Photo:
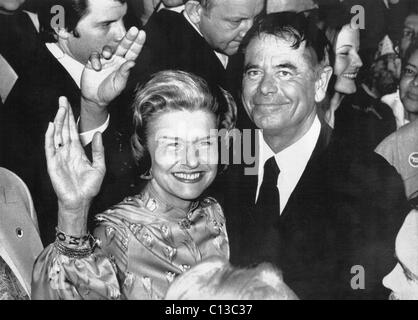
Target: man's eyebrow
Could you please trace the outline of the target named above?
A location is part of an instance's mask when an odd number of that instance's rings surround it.
[[[283,69],[281,68],[289,69],[296,72],[297,68],[294,64],[290,63],[283,63],[281,64],[275,65],[274,68],[277,69]]]
[[[107,23],[105,24],[110,23],[108,24],[113,23],[119,21],[115,19],[104,19],[102,20],[97,21],[97,24],[102,24]]]
[[[244,73],[251,69],[261,68],[259,67],[261,66],[253,64],[249,63],[245,65],[244,69]]]
[[[226,19],[230,21],[239,20],[244,20],[248,18],[246,16],[242,16],[236,15],[238,16],[232,16],[232,17],[230,16]]]
[[[337,48],[337,50],[345,47],[353,48],[355,46],[348,44],[344,44],[346,45],[343,45]]]

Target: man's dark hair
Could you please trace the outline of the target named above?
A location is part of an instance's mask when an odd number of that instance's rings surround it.
[[[315,20],[308,17],[301,13],[285,12],[278,13],[274,13],[263,16],[257,19],[254,24],[245,37],[242,47],[244,51],[248,45],[253,39],[262,35],[271,35],[291,42],[291,48],[298,49],[303,42],[306,42],[306,48],[311,51],[313,58],[317,59],[311,63],[315,66],[320,63],[326,65],[330,64],[330,56],[332,49],[327,39],[322,31],[315,25]]]
[[[51,25],[51,22],[56,13],[55,12],[51,13],[52,8],[57,5],[61,6],[64,10],[64,15],[65,17],[64,22],[64,26],[68,32],[72,32],[75,37],[80,37],[76,29],[79,22],[84,16],[88,14],[89,8],[89,0],[41,0],[39,5],[38,14],[40,25],[40,32],[43,42],[56,42],[55,32]],[[114,0],[124,4],[127,0]]]

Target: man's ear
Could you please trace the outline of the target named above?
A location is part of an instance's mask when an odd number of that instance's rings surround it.
[[[194,0],[190,0],[186,2],[185,6],[185,10],[191,21],[195,24],[199,24],[201,19],[201,15],[203,14],[204,9],[201,5],[199,1]]]
[[[317,77],[317,79],[315,83],[315,101],[318,103],[322,101],[325,98],[330,80],[333,74],[333,69],[331,66],[327,66],[322,68],[317,72],[319,73]]]
[[[59,41],[59,39],[64,40],[68,40],[71,34],[68,32],[66,28],[58,27],[54,27],[54,29],[55,33],[58,38]]]

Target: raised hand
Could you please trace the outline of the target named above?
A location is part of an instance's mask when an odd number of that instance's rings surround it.
[[[58,198],[59,208],[59,219],[61,224],[60,228],[72,233],[77,232],[82,232],[85,225],[89,208],[92,200],[99,192],[106,170],[105,165],[104,150],[100,133],[95,134],[92,145],[93,163],[87,158],[80,142],[77,128],[72,111],[67,99],[62,96],[59,101],[59,109],[54,120],[54,123],[50,123],[47,131],[45,135],[45,149],[48,171],[53,186]],[[75,221],[80,221],[77,231],[71,230],[70,224]],[[66,224],[63,220],[72,221]]]
[[[105,107],[120,94],[126,86],[131,68],[135,65],[135,61],[140,53],[144,44],[146,37],[144,31],[140,31],[133,26],[126,34],[114,52],[108,47],[105,47],[102,53],[93,53],[82,74],[81,85],[82,95],[85,100],[100,107]]]

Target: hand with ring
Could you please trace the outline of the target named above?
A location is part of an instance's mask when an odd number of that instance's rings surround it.
[[[64,96],[59,99],[59,109],[54,120],[54,123],[50,123],[47,131],[45,135],[45,149],[48,171],[53,186],[58,198],[59,210],[59,220],[58,225],[59,229],[69,234],[86,234],[87,217],[91,202],[98,193],[100,189],[106,170],[105,165],[104,148],[102,142],[102,138],[100,133],[96,133],[93,139],[92,145],[93,163],[88,159],[80,142],[77,128],[71,107],[68,101]]]

